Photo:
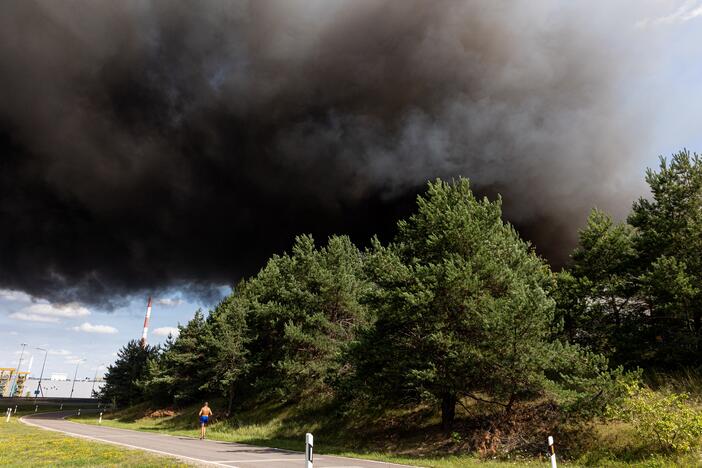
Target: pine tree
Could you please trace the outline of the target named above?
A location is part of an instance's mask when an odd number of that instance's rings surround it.
[[[211,326],[206,319],[202,311],[198,310],[190,321],[184,326],[179,325],[179,336],[163,352],[159,358],[156,372],[151,375],[158,378],[151,381],[152,385],[160,383],[168,385],[173,404],[180,405],[190,403],[210,394],[218,381],[215,370],[219,357],[216,352],[216,340]]]
[[[666,365],[699,365],[699,353],[702,349],[702,257],[702,164],[701,157],[688,151],[681,151],[668,160],[661,158],[658,172],[648,169],[646,176],[652,195],[651,199],[641,198],[634,205],[628,222],[638,230],[636,246],[641,260],[639,266],[642,294],[650,305],[651,332],[648,342],[655,343],[657,350],[657,362]]]
[[[614,361],[632,367],[636,366],[670,369],[675,367],[698,366],[702,340],[702,208],[702,161],[698,155],[683,151],[674,155],[670,161],[662,157],[658,171],[647,169],[646,179],[651,191],[651,198],[641,198],[635,202],[627,224],[615,224],[604,213],[592,212],[586,228],[581,233],[580,245],[573,254],[573,266],[559,277],[558,299],[560,313],[565,319],[568,336],[612,357]]]
[[[148,368],[147,364],[149,360],[155,359],[160,348],[151,346],[142,347],[138,341],[132,340],[118,351],[115,363],[109,366],[105,378],[105,383],[99,394],[100,401],[113,402],[120,406],[137,404],[145,399],[139,382],[144,380],[147,374]]]
[[[331,237],[326,246],[317,249],[311,236],[298,236],[291,253],[273,257],[255,278],[251,278],[249,286],[252,302],[251,326],[255,341],[251,343],[253,372],[258,380],[255,385],[260,389],[273,392],[284,399],[296,398],[305,391],[328,391],[328,382],[337,375],[340,364],[339,359],[345,347],[368,322],[366,308],[359,303],[366,282],[362,274],[362,255],[347,237]]]
[[[602,211],[596,209],[591,212],[586,225],[580,232],[578,246],[572,255],[573,263],[570,269],[558,274],[556,290],[554,296],[558,304],[557,315],[564,321],[564,332],[570,342],[579,344],[612,358],[615,363],[637,365],[643,350],[641,340],[646,331],[646,316],[648,308],[639,295],[639,282],[634,270],[639,257],[635,248],[636,230],[626,223],[614,223],[611,217]]]
[[[501,220],[501,201],[477,200],[472,193],[467,179],[460,179],[451,183],[438,181],[430,183],[427,195],[418,198],[418,211],[408,219],[398,222],[399,232],[394,242],[386,248],[375,241],[367,262],[367,272],[375,287],[368,297],[369,306],[379,315],[374,328],[366,334],[354,353],[358,381],[366,387],[368,394],[398,403],[429,399],[440,404],[443,428],[450,428],[458,398],[467,397],[490,402],[510,412],[518,400],[538,393],[551,383],[546,373],[552,370],[561,346],[551,341],[555,302],[546,294],[553,281],[549,269],[512,227]]]
[[[235,396],[236,387],[241,384],[250,367],[249,360],[249,351],[247,347],[251,340],[250,331],[247,324],[247,317],[249,310],[249,304],[246,292],[246,283],[242,280],[231,295],[221,301],[211,314],[208,320],[213,330],[214,346],[211,352],[217,356],[214,368],[215,381],[209,387],[211,391],[219,391],[228,396],[227,415],[231,415]]]

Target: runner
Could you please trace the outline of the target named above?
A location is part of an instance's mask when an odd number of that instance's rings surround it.
[[[208,402],[205,402],[199,413],[199,418],[201,429],[201,434],[200,438],[201,440],[205,439],[206,429],[209,419],[212,415],[212,411],[209,407]]]

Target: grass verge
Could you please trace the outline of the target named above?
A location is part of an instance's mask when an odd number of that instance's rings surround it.
[[[88,441],[29,426],[20,422],[18,417],[34,413],[33,409],[23,410],[18,408],[17,413],[12,416],[9,423],[3,417],[0,421],[0,466],[27,467],[45,466],[58,467],[74,466],[89,467],[185,467],[189,465],[172,458],[157,456],[137,450],[132,450],[101,443]]]
[[[240,413],[234,418],[227,420],[217,420],[208,428],[208,438],[215,440],[241,443],[294,450],[302,452],[304,448],[304,434],[308,431],[315,433],[315,453],[366,459],[417,466],[444,468],[474,467],[489,468],[504,468],[510,466],[543,466],[546,459],[536,460],[502,461],[481,459],[472,454],[430,455],[426,454],[406,455],[371,446],[365,449],[358,444],[351,444],[348,435],[346,442],[338,433],[331,437],[315,430],[320,427],[303,421],[292,423],[295,417],[293,408],[267,407]],[[200,407],[190,407],[172,416],[158,417],[143,416],[149,412],[143,405],[111,414],[104,414],[102,425],[119,428],[174,435],[196,437],[200,435],[196,415]],[[96,414],[68,418],[73,421],[89,424],[99,424]]]
[[[547,458],[523,458],[515,460],[487,460],[472,453],[440,453],[447,448],[430,431],[435,422],[428,420],[427,426],[417,426],[411,431],[393,430],[397,438],[382,439],[374,433],[371,424],[364,428],[332,430],[333,416],[323,412],[316,414],[293,407],[270,405],[238,412],[234,418],[215,420],[208,430],[209,439],[303,451],[304,432],[314,432],[316,453],[366,459],[437,468],[531,466],[548,466]],[[642,467],[702,466],[702,459],[699,452],[675,455],[650,453],[644,442],[637,441],[630,427],[620,422],[594,425],[596,444],[574,460],[564,461],[559,459],[559,466],[572,467]],[[199,433],[197,422],[198,406],[186,408],[172,415],[155,417],[147,407],[142,405],[103,416],[103,425],[147,432],[196,437]],[[84,415],[70,420],[97,425],[97,415]]]

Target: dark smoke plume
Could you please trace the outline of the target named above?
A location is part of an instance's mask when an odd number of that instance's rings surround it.
[[[621,212],[639,190],[624,178],[646,131],[617,97],[634,65],[625,44],[617,43],[604,18],[562,2],[372,0],[226,1],[48,1],[10,0],[3,3],[0,26],[0,285],[59,301],[76,300],[105,305],[125,294],[174,286],[204,295],[209,285],[227,283],[256,270],[271,253],[288,248],[295,233],[311,232],[321,238],[331,233],[350,233],[361,243],[374,233],[389,234],[398,216],[406,215],[427,179],[467,175],[481,193],[504,195],[506,216],[535,241],[538,250],[559,263],[568,255],[576,230],[593,204]]]

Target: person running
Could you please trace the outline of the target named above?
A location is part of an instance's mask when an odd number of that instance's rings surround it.
[[[212,411],[209,407],[208,402],[205,402],[203,407],[200,410],[199,414],[199,418],[201,430],[201,434],[200,438],[201,440],[205,439],[206,429],[209,419],[212,415]]]

